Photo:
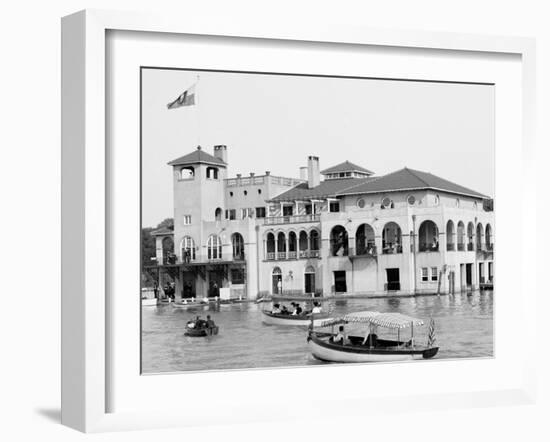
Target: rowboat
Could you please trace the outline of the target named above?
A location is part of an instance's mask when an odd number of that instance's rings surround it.
[[[217,335],[219,330],[219,326],[213,326],[215,327],[207,328],[192,328],[186,327],[186,331],[185,331],[184,335],[191,337],[204,337],[208,336]]]
[[[331,332],[315,330],[313,325],[308,330],[307,342],[313,356],[321,361],[351,363],[402,361],[433,358],[437,354],[439,347],[434,346],[435,338],[435,326],[432,318],[430,322],[427,344],[422,345],[415,342],[414,333],[414,327],[422,326],[424,322],[420,319],[413,318],[399,313],[381,313],[369,311],[362,311],[348,314],[342,317],[324,321],[319,327],[332,327]],[[357,323],[365,328],[366,333],[346,336],[341,329],[339,334],[335,333],[334,326],[341,328],[350,323]],[[379,327],[397,330],[397,340],[378,338],[376,332]],[[411,328],[410,340],[400,339],[401,329]],[[339,341],[340,335],[344,336]]]
[[[307,326],[311,325],[312,321],[312,314],[310,313],[302,315],[280,314],[275,314],[268,311],[262,311],[263,317],[263,323],[271,325],[298,326]],[[314,326],[319,326],[325,321],[329,320],[328,314],[319,313],[313,315],[313,322]]]
[[[194,337],[204,337],[208,336],[217,335],[219,330],[219,327],[215,325],[213,321],[210,321],[210,316],[207,317],[208,321],[203,320],[198,317],[194,320],[191,320],[187,322],[184,334],[185,336]]]

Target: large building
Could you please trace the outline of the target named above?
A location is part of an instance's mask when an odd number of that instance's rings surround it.
[[[476,289],[493,283],[493,212],[486,210],[484,203],[489,197],[429,173],[406,168],[381,176],[347,161],[321,171],[318,157],[309,156],[306,167],[299,168],[299,179],[274,176],[267,171],[261,175],[227,177],[227,146],[217,145],[212,155],[199,148],[192,153],[171,161],[174,191],[174,229],[155,230],[159,275],[169,275],[176,283],[176,297],[213,296],[221,288],[228,288],[231,296],[253,298],[275,293],[331,295],[335,294],[448,293]]]

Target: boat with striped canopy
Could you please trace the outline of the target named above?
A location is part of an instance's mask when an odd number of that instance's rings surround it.
[[[383,313],[372,311],[362,311],[347,314],[338,318],[322,321],[319,327],[324,328],[331,327],[331,331],[321,331],[315,328],[315,324],[310,324],[307,340],[312,355],[317,359],[328,362],[374,362],[403,361],[415,359],[426,359],[433,358],[440,348],[435,346],[435,324],[432,318],[430,321],[426,345],[415,342],[414,329],[425,325],[423,320],[395,312]],[[378,328],[396,330],[397,339],[380,339],[377,334]],[[346,334],[345,327],[354,324],[360,327],[362,332]],[[403,329],[410,329],[410,339],[403,340],[401,335]],[[338,333],[334,330],[338,326]]]

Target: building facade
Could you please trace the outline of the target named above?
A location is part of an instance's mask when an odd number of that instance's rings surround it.
[[[325,170],[320,170],[318,157],[310,156],[306,167],[299,168],[299,178],[273,176],[267,171],[261,175],[227,177],[227,146],[214,146],[213,156],[200,149],[171,162],[174,188],[174,229],[155,231],[159,275],[169,275],[176,283],[176,297],[195,297],[216,296],[223,287],[234,297],[253,298],[277,293],[328,295],[351,294],[357,295],[450,293],[492,286],[494,278],[493,247],[494,214],[485,207],[486,196],[431,174],[406,168],[381,176],[347,161]]]

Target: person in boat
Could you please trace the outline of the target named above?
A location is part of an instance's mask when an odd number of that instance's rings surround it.
[[[280,304],[277,303],[273,305],[272,314],[281,314]]]
[[[319,303],[315,301],[313,305],[313,307],[311,313],[314,314],[318,314],[322,313],[322,311],[321,307]]]
[[[333,343],[339,343],[343,345],[344,344],[346,339],[345,336],[344,327],[342,324],[339,328],[338,333],[334,336],[333,337]]]
[[[294,310],[293,315],[301,315],[303,311],[301,306],[297,303],[295,303],[294,308],[295,306]]]
[[[290,314],[289,310],[288,309],[284,304],[281,309],[281,314],[286,315]]]
[[[212,320],[210,315],[207,315],[206,324],[206,328],[211,329],[215,328],[216,326],[214,321]]]

